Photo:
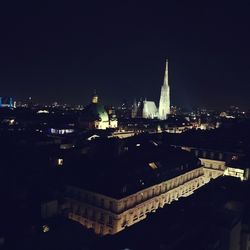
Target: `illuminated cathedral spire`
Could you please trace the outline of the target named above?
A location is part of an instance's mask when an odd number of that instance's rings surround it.
[[[166,119],[168,114],[170,114],[170,88],[168,82],[168,59],[166,62],[166,67],[164,79],[164,82],[161,88],[161,92],[159,104],[159,113],[158,117],[160,120],[164,120]]]

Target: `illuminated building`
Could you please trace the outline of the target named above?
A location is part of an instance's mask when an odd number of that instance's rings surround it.
[[[79,181],[66,186],[64,207],[68,212],[66,213],[69,218],[80,223],[85,227],[93,229],[96,234],[106,235],[107,234],[115,234],[136,223],[146,219],[149,214],[157,211],[157,209],[168,205],[182,197],[186,197],[192,194],[198,189],[208,183],[213,179],[226,175],[240,178],[242,180],[247,180],[249,177],[249,169],[232,168],[227,166],[226,162],[228,158],[233,159],[238,156],[226,153],[189,147],[172,147],[167,149],[152,141],[150,146],[138,142],[133,145],[126,144],[123,149],[129,153],[130,148],[135,159],[144,159],[142,160],[127,161],[129,154],[120,162],[105,164],[105,168],[100,164],[95,171],[94,186],[90,176],[88,184],[79,174]],[[147,148],[147,157],[142,154],[143,148]],[[163,156],[156,153],[158,149],[166,155]],[[114,167],[107,167],[106,164]],[[96,185],[101,187],[96,189]]]
[[[79,174],[76,174],[79,179],[74,181],[67,186],[64,194],[65,200],[64,209],[68,218],[77,221],[87,228],[92,228],[96,234],[106,235],[107,234],[115,234],[136,223],[144,219],[151,213],[183,197],[191,195],[194,191],[208,182],[211,178],[209,170],[205,171],[200,161],[190,153],[185,151],[171,148],[168,150],[159,149],[164,151],[164,155],[159,156],[158,153],[151,153],[162,146],[155,144],[151,145],[152,149],[146,153],[148,155],[147,159],[128,161],[129,155],[125,157],[122,161],[114,164],[111,162],[105,163],[105,167],[102,165],[95,167],[92,161],[91,167],[94,175],[84,177]],[[138,149],[138,153],[137,158],[141,153],[140,148],[146,146],[139,143],[137,143],[133,146]],[[214,177],[215,178],[224,173],[221,169]],[[124,151],[129,150],[130,146],[125,146]],[[134,154],[134,148],[131,153]]]
[[[153,119],[157,117],[158,115],[158,110],[155,104],[155,102],[151,101],[144,101],[143,104],[143,118],[148,119]]]
[[[68,128],[64,129],[65,128],[56,129],[58,128],[54,129],[56,128],[51,128],[50,131],[51,134],[54,134],[61,135],[74,133],[75,130],[73,129]]]
[[[168,59],[166,62],[166,68],[165,73],[164,80],[163,84],[161,88],[161,92],[159,104],[159,109],[156,108],[155,102],[146,100],[142,101],[142,98],[138,103],[135,99],[133,106],[132,107],[131,117],[133,118],[137,118],[152,119],[157,118],[161,120],[165,120],[167,119],[167,115],[170,114],[170,88],[168,82]]]
[[[98,99],[98,95],[95,93],[92,98],[92,102],[83,110],[80,118],[79,121],[81,127],[89,129],[100,129],[104,130],[108,128],[116,128],[118,123],[116,117],[112,112],[112,114],[108,114],[103,105],[100,104]]]
[[[170,114],[170,89],[168,81],[168,59],[166,62],[166,67],[164,79],[164,82],[161,89],[161,92],[159,104],[159,114],[158,118],[161,120],[165,120],[166,119],[168,114]]]
[[[140,118],[149,119],[153,119],[158,117],[158,110],[155,103],[156,102],[150,101],[144,100],[146,101],[141,101],[137,102],[135,101],[132,108],[132,112],[131,117],[134,118]]]
[[[0,97],[0,107],[4,108],[5,107],[11,108],[14,107],[13,102],[13,98],[11,97]]]
[[[242,181],[244,181],[249,180],[250,176],[250,170],[248,167],[238,166],[237,162],[236,161],[236,165],[234,161],[241,157],[242,157],[242,155],[235,153],[216,151],[211,150],[201,149],[190,147],[180,147],[184,150],[188,151],[189,152],[193,152],[200,159],[203,166],[204,166],[204,170],[205,174],[208,178],[216,178],[221,175],[234,177],[238,178]]]

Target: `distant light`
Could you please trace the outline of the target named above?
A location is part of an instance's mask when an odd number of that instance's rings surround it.
[[[58,167],[63,165],[63,159],[59,158],[58,160],[57,158],[57,165]]]
[[[140,144],[136,144],[136,147],[142,146]]]
[[[45,233],[49,231],[50,229],[48,225],[43,225],[42,227],[42,231]]]
[[[74,129],[57,129],[51,128],[50,131],[51,134],[60,134],[60,135],[72,133],[74,132]]]
[[[49,111],[47,110],[38,110],[37,112],[38,114],[43,113],[49,113]]]
[[[14,125],[15,121],[16,120],[12,119],[9,121],[9,125]]]
[[[93,135],[88,138],[87,139],[88,141],[92,141],[91,140],[101,137],[98,135]]]
[[[152,163],[148,163],[149,167],[154,170],[158,168],[155,162],[150,162]]]
[[[142,181],[140,178],[140,181],[141,185],[144,185],[143,179]],[[142,194],[143,196],[143,193]]]
[[[154,146],[158,146],[158,144],[154,141],[152,141],[152,142]]]

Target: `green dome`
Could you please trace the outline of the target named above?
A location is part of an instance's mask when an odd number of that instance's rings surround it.
[[[109,118],[107,113],[103,106],[97,103],[91,103],[84,109],[82,113],[82,118],[85,119],[83,120],[94,121],[98,120],[104,122],[109,122]]]

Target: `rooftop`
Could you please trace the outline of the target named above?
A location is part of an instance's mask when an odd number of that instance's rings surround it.
[[[68,184],[75,185],[87,190],[92,191],[113,197],[118,199],[161,182],[165,180],[170,179],[200,166],[200,161],[191,153],[165,145],[158,145],[151,141],[138,142],[129,140],[110,139],[100,140],[96,139],[95,146],[92,155],[84,156],[73,159],[65,166],[65,174]]]

